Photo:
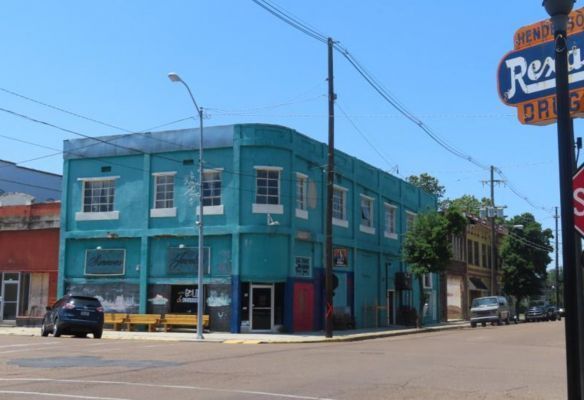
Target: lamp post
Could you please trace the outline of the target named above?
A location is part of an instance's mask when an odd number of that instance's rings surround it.
[[[181,82],[187,90],[197,112],[199,117],[200,123],[199,148],[199,185],[198,198],[199,202],[198,225],[198,268],[197,285],[198,289],[197,300],[197,339],[202,340],[203,339],[203,303],[204,299],[203,280],[203,260],[204,256],[203,251],[204,234],[203,229],[203,108],[198,106],[187,83],[182,80],[178,74],[172,72],[167,75],[172,82]]]
[[[581,292],[582,278],[576,252],[577,248],[574,221],[572,177],[574,172],[574,146],[573,127],[570,115],[567,27],[570,13],[576,0],[544,0],[543,5],[550,16],[553,24],[555,44],[555,57],[557,121],[560,187],[562,234],[562,254],[564,266],[564,303],[566,308],[571,310],[570,317],[565,319],[565,331],[567,378],[567,392],[569,400],[581,399],[582,391],[581,344],[579,336],[581,334],[579,324],[581,320],[578,297]]]

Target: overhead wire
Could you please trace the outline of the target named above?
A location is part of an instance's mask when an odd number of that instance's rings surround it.
[[[393,163],[389,161],[387,157],[371,142],[367,136],[356,124],[349,116],[345,111],[338,101],[334,105],[338,108],[355,130],[366,142],[379,156],[390,168],[390,172],[392,172],[399,175],[399,168],[397,163]]]
[[[141,131],[133,132],[121,127],[115,127],[114,125],[67,110],[32,98],[28,96],[25,96],[13,91],[5,90],[6,92],[33,102],[65,113],[71,115],[106,126],[114,127],[130,134],[137,134],[151,140],[176,146],[177,143],[161,138],[146,134],[153,130],[190,119],[195,117],[188,117],[160,125]],[[66,132],[75,133],[66,128],[17,113],[13,113],[32,122],[40,123]],[[91,143],[87,145],[79,147],[78,149],[84,149],[100,143],[110,144],[119,138],[119,135],[108,140],[107,137],[101,139],[96,139],[99,143]],[[65,153],[61,150],[60,152],[19,162],[17,164],[28,162],[50,157]],[[238,173],[226,169],[221,165],[216,165],[226,172],[243,176],[248,176],[256,178],[254,174]],[[132,169],[138,169],[135,167],[127,166],[118,164],[108,161],[107,165],[115,165],[125,167]],[[294,97],[299,98],[304,94],[314,90],[320,83],[308,90]],[[153,156],[165,158],[182,164],[182,160],[178,160],[166,157],[157,154]],[[132,149],[122,145],[114,145],[121,148],[126,148],[130,150],[142,152],[141,150]],[[180,150],[189,151],[193,149],[182,146],[178,146]],[[12,140],[21,141],[13,137],[4,136],[6,138]],[[93,139],[95,138],[79,133],[84,137]],[[210,165],[211,164],[208,160],[204,160],[204,164]],[[37,146],[40,145],[29,142],[25,143]],[[76,153],[69,151],[70,155]],[[290,181],[295,181],[295,179],[287,179]]]
[[[26,183],[19,181],[15,181],[7,179],[1,178],[0,177],[0,181],[3,182],[11,183],[23,186],[35,188],[40,189],[47,190],[59,193],[61,193],[61,190],[53,187],[49,187],[45,186]]]
[[[55,124],[44,121],[19,113],[4,109],[5,108],[0,107],[0,112],[4,112],[8,111],[11,114],[25,119],[31,122],[37,123],[59,130],[71,133],[89,139],[95,139],[97,142],[119,148],[133,151],[135,155],[150,154],[137,149],[111,142],[120,137],[116,137],[109,141],[104,139],[91,137],[79,132],[68,129]],[[145,172],[144,169],[139,167],[135,167],[128,165],[116,163],[110,160],[99,160],[103,164],[121,167]],[[236,175],[247,176],[255,178],[256,174],[231,171],[223,165],[216,164],[215,168],[222,168],[226,172]],[[183,161],[178,159],[161,155],[159,152],[155,154],[151,154],[152,157],[157,157],[163,159],[182,165]],[[176,145],[176,143],[152,137],[153,139]],[[97,143],[93,143],[77,148],[80,150],[94,145]],[[288,179],[282,178],[283,181],[297,182],[295,178],[290,178]],[[209,161],[203,161],[204,165],[211,166],[212,168],[213,163]],[[69,150],[67,153],[75,155],[81,155],[73,150]],[[182,151],[192,150],[183,146]],[[315,181],[318,183],[322,183],[322,181]]]
[[[531,240],[522,236],[516,234],[510,231],[508,233],[512,238],[516,240],[522,244],[535,249],[538,250],[546,252],[550,252],[554,250],[553,246],[549,245],[549,247],[539,243],[534,242]]]
[[[337,41],[333,43],[334,48],[343,56],[372,88],[385,100],[401,114],[421,129],[429,137],[440,146],[452,154],[471,163],[481,169],[488,170],[488,166],[481,162],[449,143],[437,134],[420,119],[411,112],[393,95],[385,88],[377,78],[364,67],[362,63]],[[328,37],[294,17],[280,7],[268,0],[251,0],[256,4],[270,12],[274,16],[298,30],[319,41],[325,43],[328,41]],[[508,182],[508,186],[513,193],[533,207],[539,209],[549,212],[546,208],[537,206],[527,197],[523,195]]]
[[[412,113],[394,96],[379,82],[377,78],[366,69],[345,47],[341,46],[339,42],[334,42],[333,46],[354,68],[371,87],[384,99],[400,113],[423,131],[434,141],[439,145],[452,154],[469,162],[482,169],[488,169],[488,167],[471,156],[463,152],[447,142],[435,133],[422,121]],[[251,0],[278,18],[296,29],[321,42],[327,43],[328,37],[303,23],[272,2],[267,0]]]
[[[509,188],[509,189],[513,193],[518,197],[523,200],[530,205],[534,209],[543,211],[550,215],[554,215],[552,208],[547,208],[536,204],[530,200],[527,196],[523,195],[511,182],[501,169],[495,166],[495,171],[502,179],[505,186]]]

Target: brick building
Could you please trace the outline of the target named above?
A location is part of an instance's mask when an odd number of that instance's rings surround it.
[[[28,204],[0,206],[0,321],[5,322],[33,320],[37,319],[44,314],[45,307],[55,301],[57,281],[59,238],[60,202],[30,204],[30,196],[22,195],[10,195],[11,202],[20,197]]]

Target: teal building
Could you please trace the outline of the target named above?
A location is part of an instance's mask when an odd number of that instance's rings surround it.
[[[202,295],[205,313],[210,315],[211,330],[237,332],[311,331],[324,329],[324,281],[323,256],[327,146],[289,128],[274,125],[241,124],[204,128],[203,220],[204,224],[204,271]],[[199,295],[197,286],[198,240],[198,157],[199,129],[128,134],[65,141],[58,292],[99,296],[108,312],[153,313],[195,313]],[[403,323],[404,309],[418,304],[417,285],[411,285],[401,255],[403,234],[419,212],[436,208],[436,198],[402,180],[342,152],[336,150],[333,207],[334,277],[334,311],[337,328],[349,327],[366,328]],[[437,276],[429,275],[423,278],[428,301],[423,314],[426,323],[437,322],[439,317],[439,285]]]

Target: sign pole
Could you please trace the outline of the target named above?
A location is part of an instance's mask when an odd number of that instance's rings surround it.
[[[563,272],[564,280],[564,304],[568,312],[565,319],[565,330],[568,400],[580,400],[582,392],[581,381],[579,334],[578,286],[582,282],[576,255],[576,238],[574,224],[574,211],[572,177],[574,172],[573,131],[570,114],[568,68],[568,55],[567,30],[568,16],[574,1],[552,0],[545,0],[544,6],[552,18],[554,29],[557,112],[557,122],[559,165],[562,233],[562,252],[564,268]]]

